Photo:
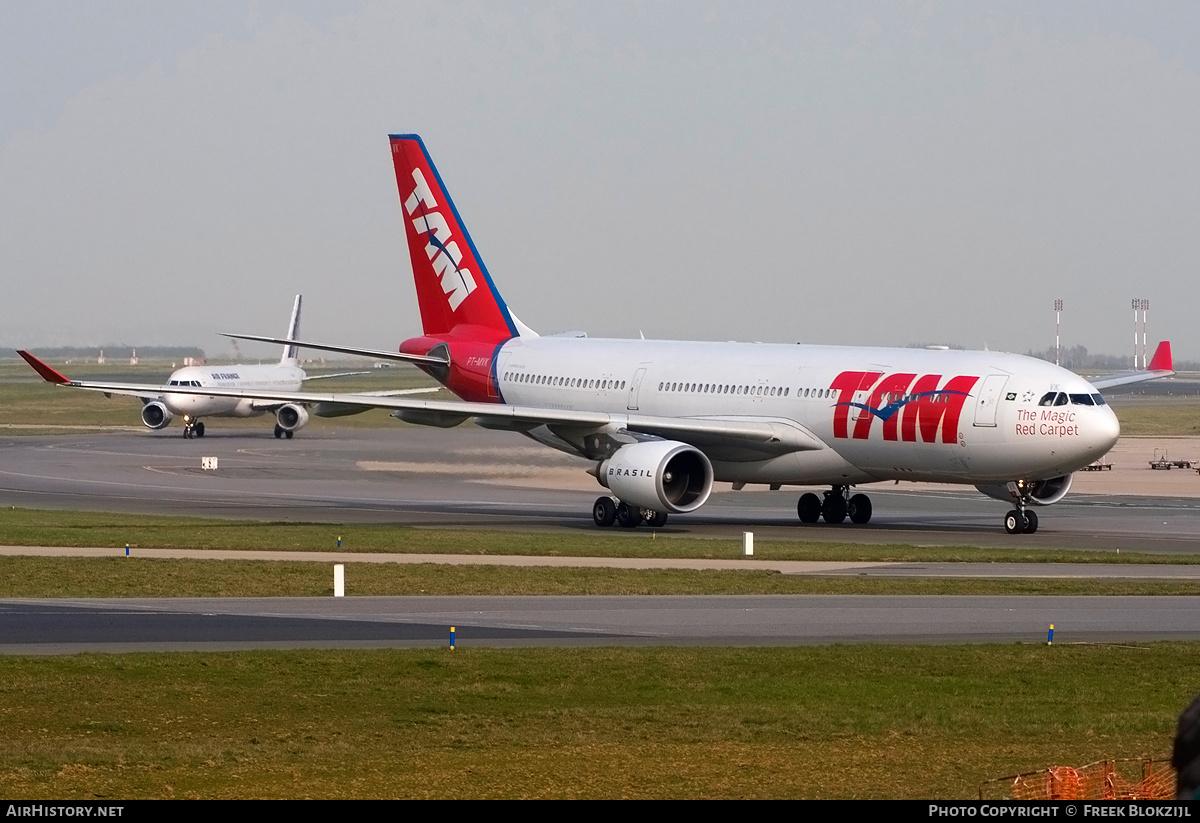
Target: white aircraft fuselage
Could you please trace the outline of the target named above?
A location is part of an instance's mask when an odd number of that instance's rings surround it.
[[[294,365],[276,363],[254,365],[240,364],[223,367],[193,366],[184,367],[173,372],[167,382],[167,386],[181,386],[294,392],[301,388],[306,377],[304,370]],[[261,415],[271,410],[262,403],[250,399],[165,392],[158,399],[175,415],[195,418],[208,416],[231,417],[251,417]]]
[[[498,350],[496,376],[502,401],[513,405],[662,417],[791,420],[828,447],[764,456],[752,446],[706,449],[718,481],[784,484],[850,484],[892,480],[988,484],[1069,474],[1100,458],[1116,443],[1120,424],[1099,393],[1083,378],[1046,362],[1017,355],[992,352],[795,345],[539,337],[511,339]],[[571,451],[560,439],[546,438],[546,444]],[[935,389],[946,393],[914,399],[908,397]],[[1066,401],[1053,405],[1060,392]]]

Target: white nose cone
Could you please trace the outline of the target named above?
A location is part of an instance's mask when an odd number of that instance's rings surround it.
[[[1084,457],[1091,462],[1100,458],[1113,448],[1119,439],[1120,429],[1119,421],[1110,407],[1103,406],[1095,409],[1093,414],[1089,414],[1087,422],[1083,429],[1082,445],[1085,451]]]

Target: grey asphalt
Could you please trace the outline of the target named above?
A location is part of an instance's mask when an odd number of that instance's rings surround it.
[[[100,651],[280,648],[448,646],[452,625],[458,646],[599,645],[793,645],[860,642],[915,643],[1045,642],[1050,624],[1055,626],[1054,643],[1130,643],[1154,640],[1193,640],[1200,636],[1200,597],[738,596],[494,597],[416,597],[0,601],[0,653],[45,654]]]
[[[442,430],[398,425],[385,429],[303,430],[292,440],[276,440],[266,431],[212,427],[204,439],[186,440],[174,433],[126,432],[48,437],[0,438],[0,505],[286,521],[377,523],[543,530],[592,531],[591,503],[604,490],[583,472],[586,464],[512,434],[465,428]],[[1188,554],[1200,553],[1200,498],[1156,498],[1133,495],[1070,495],[1056,506],[1040,509],[1040,529],[1036,535],[1009,536],[1000,525],[1007,506],[967,488],[905,490],[901,485],[864,486],[874,502],[874,518],[868,526],[800,525],[794,509],[800,490],[717,492],[698,513],[673,516],[660,534],[729,539],[751,529],[756,537],[1000,548],[1090,548]],[[200,470],[201,456],[217,456],[219,468],[214,473]]]
[[[656,643],[677,644],[793,644],[843,642],[1041,642],[1050,623],[1056,624],[1056,642],[1123,642],[1200,638],[1200,597],[793,597],[475,598],[331,598],[307,600],[7,601],[0,605],[0,650],[12,653],[46,653],[84,650],[443,645],[453,624],[462,642],[480,645]],[[395,430],[305,431],[289,442],[246,430],[213,430],[202,440],[133,432],[0,439],[0,505],[208,516],[279,521],[384,522],[423,526],[592,531],[590,504],[601,491],[582,471],[582,464],[517,437],[467,428],[449,432],[397,426]],[[876,515],[868,527],[801,526],[794,515],[796,491],[719,492],[698,514],[672,517],[661,536],[684,535],[728,541],[734,553],[725,563],[767,568],[762,562],[735,557],[741,532],[772,538],[1029,548],[1086,547],[1194,554],[1200,549],[1200,500],[1078,494],[1043,512],[1038,535],[1009,536],[999,526],[1005,506],[965,489],[907,491],[884,487],[871,491]],[[933,576],[1097,577],[1135,579],[1196,579],[1200,566],[920,564],[831,564],[778,568],[785,573]],[[635,561],[576,559],[553,562],[624,565]],[[218,471],[201,471],[200,456],[218,456]],[[401,560],[353,555],[343,562]],[[519,558],[510,562],[551,562],[544,558]],[[613,533],[644,537],[645,530]],[[441,562],[467,562],[459,554]],[[334,555],[308,558],[333,563]]]

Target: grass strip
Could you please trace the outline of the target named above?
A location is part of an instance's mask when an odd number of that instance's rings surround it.
[[[640,798],[972,798],[982,780],[1046,766],[1169,753],[1177,715],[1190,700],[1200,679],[1200,644],[1158,643],[1141,646],[843,646],[754,649],[675,648],[401,650],[143,654],[0,658],[0,795],[9,798],[73,798],[635,797]]]
[[[14,508],[0,510],[0,545],[82,547],[100,546],[158,548],[318,551],[340,550],[353,552],[428,553],[541,556],[739,558],[741,541],[672,536],[669,529],[658,533],[647,530],[590,530],[581,533],[419,528],[388,524],[268,523],[165,516],[93,512],[48,511]],[[1120,552],[1037,548],[1015,542],[1012,548],[995,549],[961,546],[869,545],[839,542],[755,540],[756,559],[891,562],[1151,563],[1158,564],[1200,564],[1200,556],[1139,553],[1134,545]]]
[[[363,563],[346,565],[346,583],[348,596],[467,595],[705,595],[730,594],[1049,595],[1200,595],[1200,583],[1189,581],[1121,581],[1066,579],[892,579],[855,576],[797,576],[765,571],[652,570]],[[0,598],[223,597],[321,597],[333,595],[331,565],[306,562],[129,558],[0,557]]]
[[[1200,398],[1190,397],[1176,397],[1166,401],[1159,399],[1144,403],[1114,403],[1112,407],[1118,418],[1123,436],[1200,436]]]

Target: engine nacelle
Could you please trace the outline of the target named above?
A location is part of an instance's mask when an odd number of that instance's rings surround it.
[[[276,411],[277,423],[283,431],[294,432],[305,426],[309,420],[308,410],[303,406],[292,404],[285,404]]]
[[[1069,474],[1058,477],[1034,481],[1012,481],[1006,484],[976,486],[977,490],[990,497],[1007,502],[1015,502],[1026,498],[1039,505],[1051,505],[1061,500],[1068,493],[1073,476]]]
[[[169,425],[173,418],[172,412],[160,401],[155,400],[144,404],[141,413],[142,422],[149,428],[153,430],[162,429]]]
[[[623,446],[599,466],[598,479],[621,500],[632,506],[671,513],[693,512],[706,502],[711,492],[714,475],[710,461],[701,451],[689,445],[675,441],[650,441]]]

